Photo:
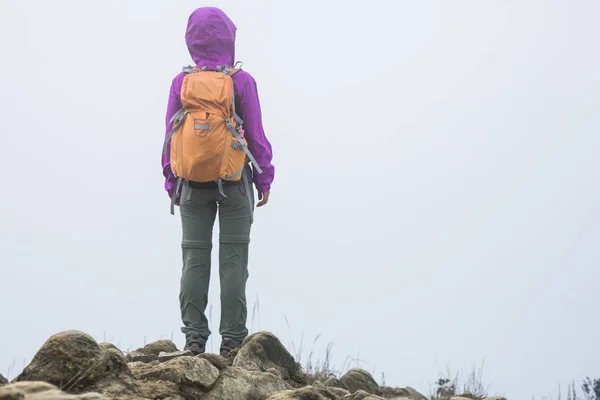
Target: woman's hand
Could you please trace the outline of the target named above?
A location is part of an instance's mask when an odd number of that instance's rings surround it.
[[[257,207],[261,207],[267,204],[269,200],[269,198],[270,192],[258,192],[258,197],[260,201],[257,205]]]

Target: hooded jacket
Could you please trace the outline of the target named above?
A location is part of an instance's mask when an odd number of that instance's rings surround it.
[[[237,28],[225,13],[216,7],[202,7],[194,11],[189,18],[185,38],[189,52],[197,67],[215,67],[225,65],[233,67],[235,58],[235,41]],[[253,173],[253,182],[259,192],[269,192],[274,178],[274,167],[272,163],[272,148],[263,130],[261,109],[258,94],[257,85],[253,77],[247,72],[241,70],[232,77],[234,83],[237,107],[236,111],[244,121],[245,137],[248,143],[248,147],[262,170],[262,174]],[[171,130],[170,119],[176,112],[182,108],[181,97],[181,87],[186,74],[182,72],[173,79],[170,90],[167,107],[165,136]],[[165,178],[165,190],[172,196],[176,184],[176,180],[170,168],[170,143],[168,143],[166,154],[162,156],[163,174]]]

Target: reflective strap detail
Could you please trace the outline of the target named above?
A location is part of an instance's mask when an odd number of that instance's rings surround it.
[[[240,143],[236,141],[237,142],[232,142],[232,146],[234,149],[243,151],[243,147]]]
[[[236,121],[238,125],[239,126],[243,125],[244,122],[238,114],[236,113],[235,108],[235,91],[233,91],[231,99],[231,113],[233,117]]]
[[[172,196],[171,200],[170,211],[171,215],[174,215],[174,211],[175,205],[181,193],[182,182],[182,178],[178,178],[175,190]]]
[[[186,112],[183,108],[180,110],[171,118],[170,123],[176,122],[176,124],[172,129],[167,135],[163,144],[163,156],[166,156],[167,152],[167,145],[172,137],[179,128],[181,126],[181,122],[186,115],[187,115],[187,110]]]
[[[258,164],[256,160],[249,150],[247,146],[245,145],[243,140],[233,126],[230,120],[226,118],[225,122],[228,129],[240,144],[241,144],[242,148],[252,163],[256,171],[260,174],[262,173],[262,169],[258,166]]]
[[[186,66],[184,67],[183,67],[182,71],[186,73],[193,73],[197,72],[197,69],[194,67],[190,66]]]
[[[236,121],[239,126],[243,125],[244,122],[236,112],[232,109],[232,115],[233,117]]]
[[[250,212],[251,225],[253,222],[253,213],[252,196],[252,192],[250,192],[254,189],[252,187],[249,183],[248,175],[248,171],[244,168],[243,178],[247,199],[248,197],[248,201]]]
[[[238,177],[243,173],[245,166],[240,169],[240,170],[235,173],[231,175],[226,176],[226,179],[229,180],[234,179]]]
[[[183,116],[183,115],[187,113],[185,109],[183,108],[180,109],[180,110],[175,113],[172,117],[169,122],[169,124],[171,124],[176,121],[180,120]]]
[[[233,117],[239,126],[243,125],[244,122],[238,114],[236,113],[235,108],[235,90],[234,88],[231,99],[231,113]]]
[[[179,128],[182,125],[178,124],[168,133],[168,134],[165,139],[163,146],[163,156],[166,156],[167,152],[167,145],[174,134]]]
[[[217,66],[217,71],[218,71],[225,75],[229,75],[232,70],[229,67],[225,66],[219,66],[218,68]]]
[[[215,182],[217,182],[218,190],[222,197],[227,197],[224,192],[223,181],[222,179],[219,179]]]
[[[209,124],[195,124],[194,127],[195,130],[209,130],[210,127]]]

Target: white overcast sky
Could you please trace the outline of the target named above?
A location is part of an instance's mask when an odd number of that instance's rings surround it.
[[[414,387],[424,392],[450,362],[453,371],[464,371],[485,361],[484,378],[495,391],[516,399],[556,395],[558,384],[598,373],[600,254],[600,101],[599,2],[595,0],[373,0],[368,2],[331,0],[293,2],[270,0],[161,1],[153,0],[0,0],[0,102],[3,166],[0,236],[0,372],[14,377],[50,334],[75,328],[128,349],[171,335],[182,348],[178,299],[181,266],[179,217],[170,217],[160,164],[166,102],[171,79],[191,61],[183,40],[188,16],[197,6],[219,5],[238,26],[237,58],[258,81],[266,132],[273,145],[276,177],[268,207],[257,210],[253,227],[248,295],[251,309],[259,299],[260,314],[249,327],[277,332],[285,343],[311,342],[318,334],[317,354],[331,341],[336,366],[358,353],[379,380],[383,371],[388,384]],[[210,294],[213,333],[218,331],[218,275],[215,271]]]

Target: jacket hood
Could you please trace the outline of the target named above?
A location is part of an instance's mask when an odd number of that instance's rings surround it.
[[[216,7],[203,7],[195,10],[189,17],[187,29],[185,37],[187,46],[190,54],[196,65],[200,67],[214,67],[222,65],[233,66],[235,57],[235,41],[237,28],[225,13]]]

